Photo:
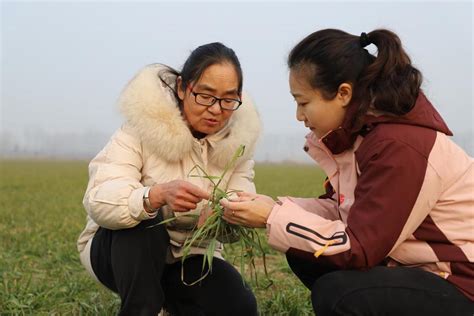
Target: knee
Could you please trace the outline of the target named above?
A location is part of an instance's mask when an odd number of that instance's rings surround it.
[[[246,296],[245,300],[238,303],[236,307],[236,311],[235,315],[249,315],[249,316],[253,315],[257,316],[257,302],[255,297],[251,292],[250,294]]]
[[[298,259],[293,255],[289,253],[287,253],[285,254],[287,262],[291,269],[294,269],[292,268],[298,265],[297,263]]]
[[[299,276],[304,269],[304,266],[308,265],[308,262],[301,258],[289,253],[286,253],[286,257],[288,265],[295,275]]]
[[[257,315],[257,302],[255,297],[251,290],[246,288],[246,289],[241,295],[237,296],[233,296],[232,301],[226,308],[227,309],[225,314],[230,315],[247,315],[252,316]]]
[[[347,288],[344,280],[343,271],[338,271],[334,272],[328,273],[318,279],[314,284],[311,290],[311,297],[313,308],[317,316],[326,315],[335,315],[334,309],[343,296],[344,294],[344,290]]]

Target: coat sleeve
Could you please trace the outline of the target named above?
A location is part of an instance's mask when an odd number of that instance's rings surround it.
[[[399,240],[403,240],[409,237],[429,212],[440,193],[437,179],[424,179],[428,167],[427,158],[416,149],[396,141],[387,140],[372,147],[359,166],[361,173],[355,189],[355,200],[350,210],[346,226],[342,221],[326,219],[314,212],[310,212],[289,199],[281,205],[276,205],[269,216],[267,227],[270,245],[283,252],[290,252],[303,257],[341,268],[365,268],[379,264],[390,252]],[[410,217],[415,205],[419,214]],[[418,200],[423,187],[423,198]],[[408,225],[411,229],[403,229]]]
[[[284,202],[289,201],[297,205],[302,208],[307,212],[316,214],[326,219],[331,220],[338,220],[339,216],[337,208],[337,203],[335,200],[327,198],[309,198],[287,197],[279,197],[278,199],[282,205]]]
[[[83,200],[83,204],[88,214],[98,225],[110,229],[122,229],[136,226],[141,221],[155,217],[156,213],[150,214],[145,211],[143,205],[143,194],[145,189],[141,183],[142,153],[140,141],[131,134],[127,132],[124,126],[114,134],[109,142],[105,147],[89,164],[89,183]]]

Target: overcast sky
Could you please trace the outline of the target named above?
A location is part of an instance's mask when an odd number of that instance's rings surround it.
[[[123,86],[144,65],[157,62],[180,68],[192,49],[201,44],[220,41],[235,50],[241,61],[244,73],[244,87],[254,98],[264,123],[265,137],[263,141],[268,143],[270,137],[279,137],[283,143],[275,152],[275,157],[285,159],[294,155],[295,148],[300,149],[306,130],[295,119],[295,104],[289,93],[286,60],[288,53],[296,43],[311,32],[324,28],[339,28],[354,34],[371,31],[376,28],[387,28],[398,33],[414,64],[422,71],[424,78],[423,88],[455,134],[459,134],[463,147],[472,146],[474,114],[473,109],[473,6],[471,1],[419,2],[408,1],[376,2],[274,2],[270,1],[233,3],[201,2],[111,2],[107,1],[83,2],[1,2],[1,133],[11,138],[22,138],[25,146],[41,139],[28,140],[33,134],[64,135],[99,134],[103,139],[90,140],[98,151],[112,132],[120,126],[122,119],[116,107],[116,100]],[[271,147],[262,145],[260,157],[271,158]]]

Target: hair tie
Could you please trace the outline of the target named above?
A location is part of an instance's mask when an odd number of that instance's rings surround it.
[[[362,48],[363,48],[371,44],[372,44],[367,33],[363,32],[362,32],[359,39],[360,44]]]

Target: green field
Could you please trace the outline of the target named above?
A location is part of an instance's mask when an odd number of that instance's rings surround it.
[[[85,212],[81,203],[87,182],[87,162],[35,161],[0,161],[0,315],[112,315],[116,313],[120,304],[119,298],[90,278],[80,264],[76,247],[76,240],[85,223]],[[262,315],[312,315],[309,293],[291,273],[283,255],[269,249],[269,270],[274,283],[271,289],[262,289],[252,284]],[[320,170],[312,166],[286,165],[257,165],[255,183],[259,192],[273,196],[315,196],[321,192],[323,176]]]

